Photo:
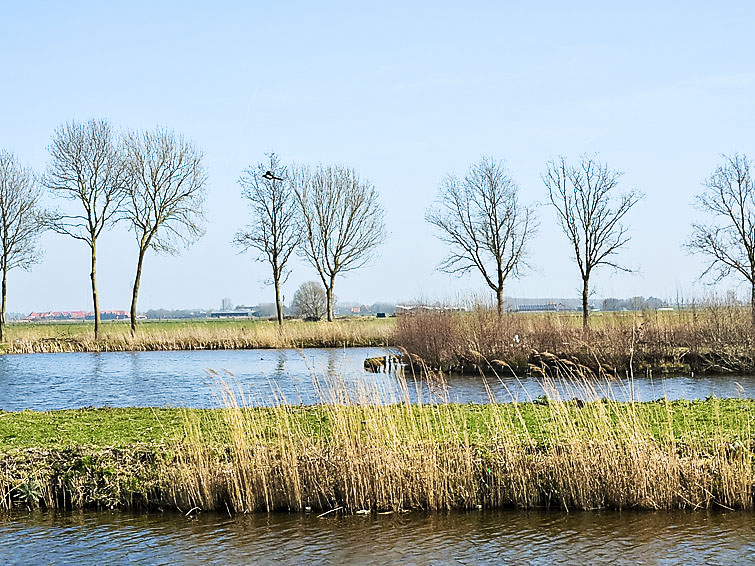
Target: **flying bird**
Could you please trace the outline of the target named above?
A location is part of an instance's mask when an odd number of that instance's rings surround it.
[[[283,179],[284,178],[277,177],[272,171],[268,170],[262,176],[264,179],[282,181]]]

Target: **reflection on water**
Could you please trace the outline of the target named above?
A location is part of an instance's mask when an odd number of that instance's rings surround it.
[[[255,404],[268,404],[272,401],[308,404],[332,400],[332,385],[335,380],[340,393],[347,391],[357,395],[379,396],[385,403],[405,399],[407,394],[413,401],[434,402],[448,400],[458,402],[488,402],[491,394],[498,402],[531,400],[544,394],[544,383],[536,377],[492,376],[485,382],[477,376],[450,376],[445,387],[437,387],[409,377],[406,389],[392,374],[373,374],[363,371],[364,358],[386,354],[388,350],[376,348],[345,349],[259,350],[96,353],[41,354],[0,356],[0,410],[43,410],[89,406],[160,406],[215,407],[222,404],[207,370],[233,373],[232,381],[239,384]],[[586,392],[567,383],[557,384],[557,393],[566,399],[610,395],[622,400],[633,397],[638,400],[694,398],[719,397],[752,397],[755,393],[755,376],[713,377],[678,377],[663,379],[635,378],[632,389],[627,383],[595,384],[596,392]]]
[[[189,519],[179,514],[136,515],[117,512],[54,514],[36,513],[0,517],[0,562],[4,564],[55,563],[102,564],[497,564],[751,564],[755,555],[755,524],[750,513],[630,513],[624,512],[576,513],[504,511],[479,511],[464,513],[329,517],[277,514],[230,518],[211,514]]]

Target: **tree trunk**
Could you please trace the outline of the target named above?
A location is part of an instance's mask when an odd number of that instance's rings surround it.
[[[334,282],[332,277],[330,283],[326,290],[327,315],[327,321],[332,322],[334,317],[333,314],[333,290]]]
[[[280,292],[280,276],[274,272],[274,282],[276,302],[277,319],[279,327],[282,327],[283,319],[283,309]]]
[[[586,331],[588,330],[588,325],[589,307],[588,303],[589,285],[589,276],[583,278],[582,305],[583,323],[583,330]]]
[[[0,307],[0,342],[5,341],[6,310],[7,282],[7,269],[6,265],[3,265],[2,285],[1,292],[2,297]]]
[[[755,282],[753,282],[751,292],[751,329],[754,334],[755,332]],[[5,286],[3,281],[3,302],[4,300],[4,292]],[[3,317],[5,311],[3,307]]]
[[[99,338],[100,322],[100,314],[99,305],[96,282],[96,242],[93,238],[91,245],[91,271],[90,275],[91,279],[92,294],[94,311],[94,337],[96,341]]]
[[[503,317],[504,301],[504,290],[502,285],[496,290],[497,296],[497,313],[499,318]]]
[[[136,331],[137,309],[137,301],[143,262],[146,251],[146,247],[141,247],[139,253],[137,267],[133,289],[130,316],[131,337],[134,337]]]

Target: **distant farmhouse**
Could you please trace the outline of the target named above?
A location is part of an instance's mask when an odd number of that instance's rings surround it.
[[[24,320],[30,322],[59,321],[83,321],[94,320],[94,313],[83,311],[47,311],[45,312],[31,312]],[[124,310],[106,310],[100,312],[101,320],[123,320],[131,318],[129,312]]]
[[[209,313],[210,318],[250,318],[256,315],[256,313],[253,309],[244,307],[245,308],[238,308],[234,309],[213,311]]]

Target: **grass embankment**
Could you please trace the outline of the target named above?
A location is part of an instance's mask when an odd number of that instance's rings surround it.
[[[238,320],[143,321],[139,323],[135,337],[131,337],[129,322],[111,321],[102,324],[100,340],[93,340],[93,324],[77,322],[71,323],[16,323],[7,326],[7,342],[0,347],[6,353],[28,353],[181,350],[275,348],[382,346],[388,344],[395,325],[395,319],[349,318],[332,322],[306,322],[299,320],[286,320],[281,330],[275,321]]]
[[[649,372],[668,374],[708,373],[741,374],[755,371],[755,334],[751,329],[749,308],[721,305],[672,311],[612,312],[590,314],[590,332],[582,332],[580,313],[508,313],[499,318],[494,310],[479,308],[471,312],[426,310],[399,316],[393,343],[410,353],[419,364],[431,369],[462,373],[489,372],[490,367],[505,372],[510,367],[518,374],[528,371],[544,372],[561,367],[553,357],[544,359],[535,354],[545,352],[554,355],[567,365],[579,364],[592,372],[625,375],[631,368],[637,374]]]
[[[720,400],[637,403],[560,401],[479,405],[327,404],[310,407],[284,406],[256,409],[238,408],[233,397],[226,397],[230,408],[214,410],[148,409],[83,409],[71,411],[0,413],[0,507],[150,507],[231,511],[305,510],[384,511],[512,506],[526,508],[545,506],[568,509],[631,508],[650,509],[725,507],[752,510],[755,504],[755,400]]]

